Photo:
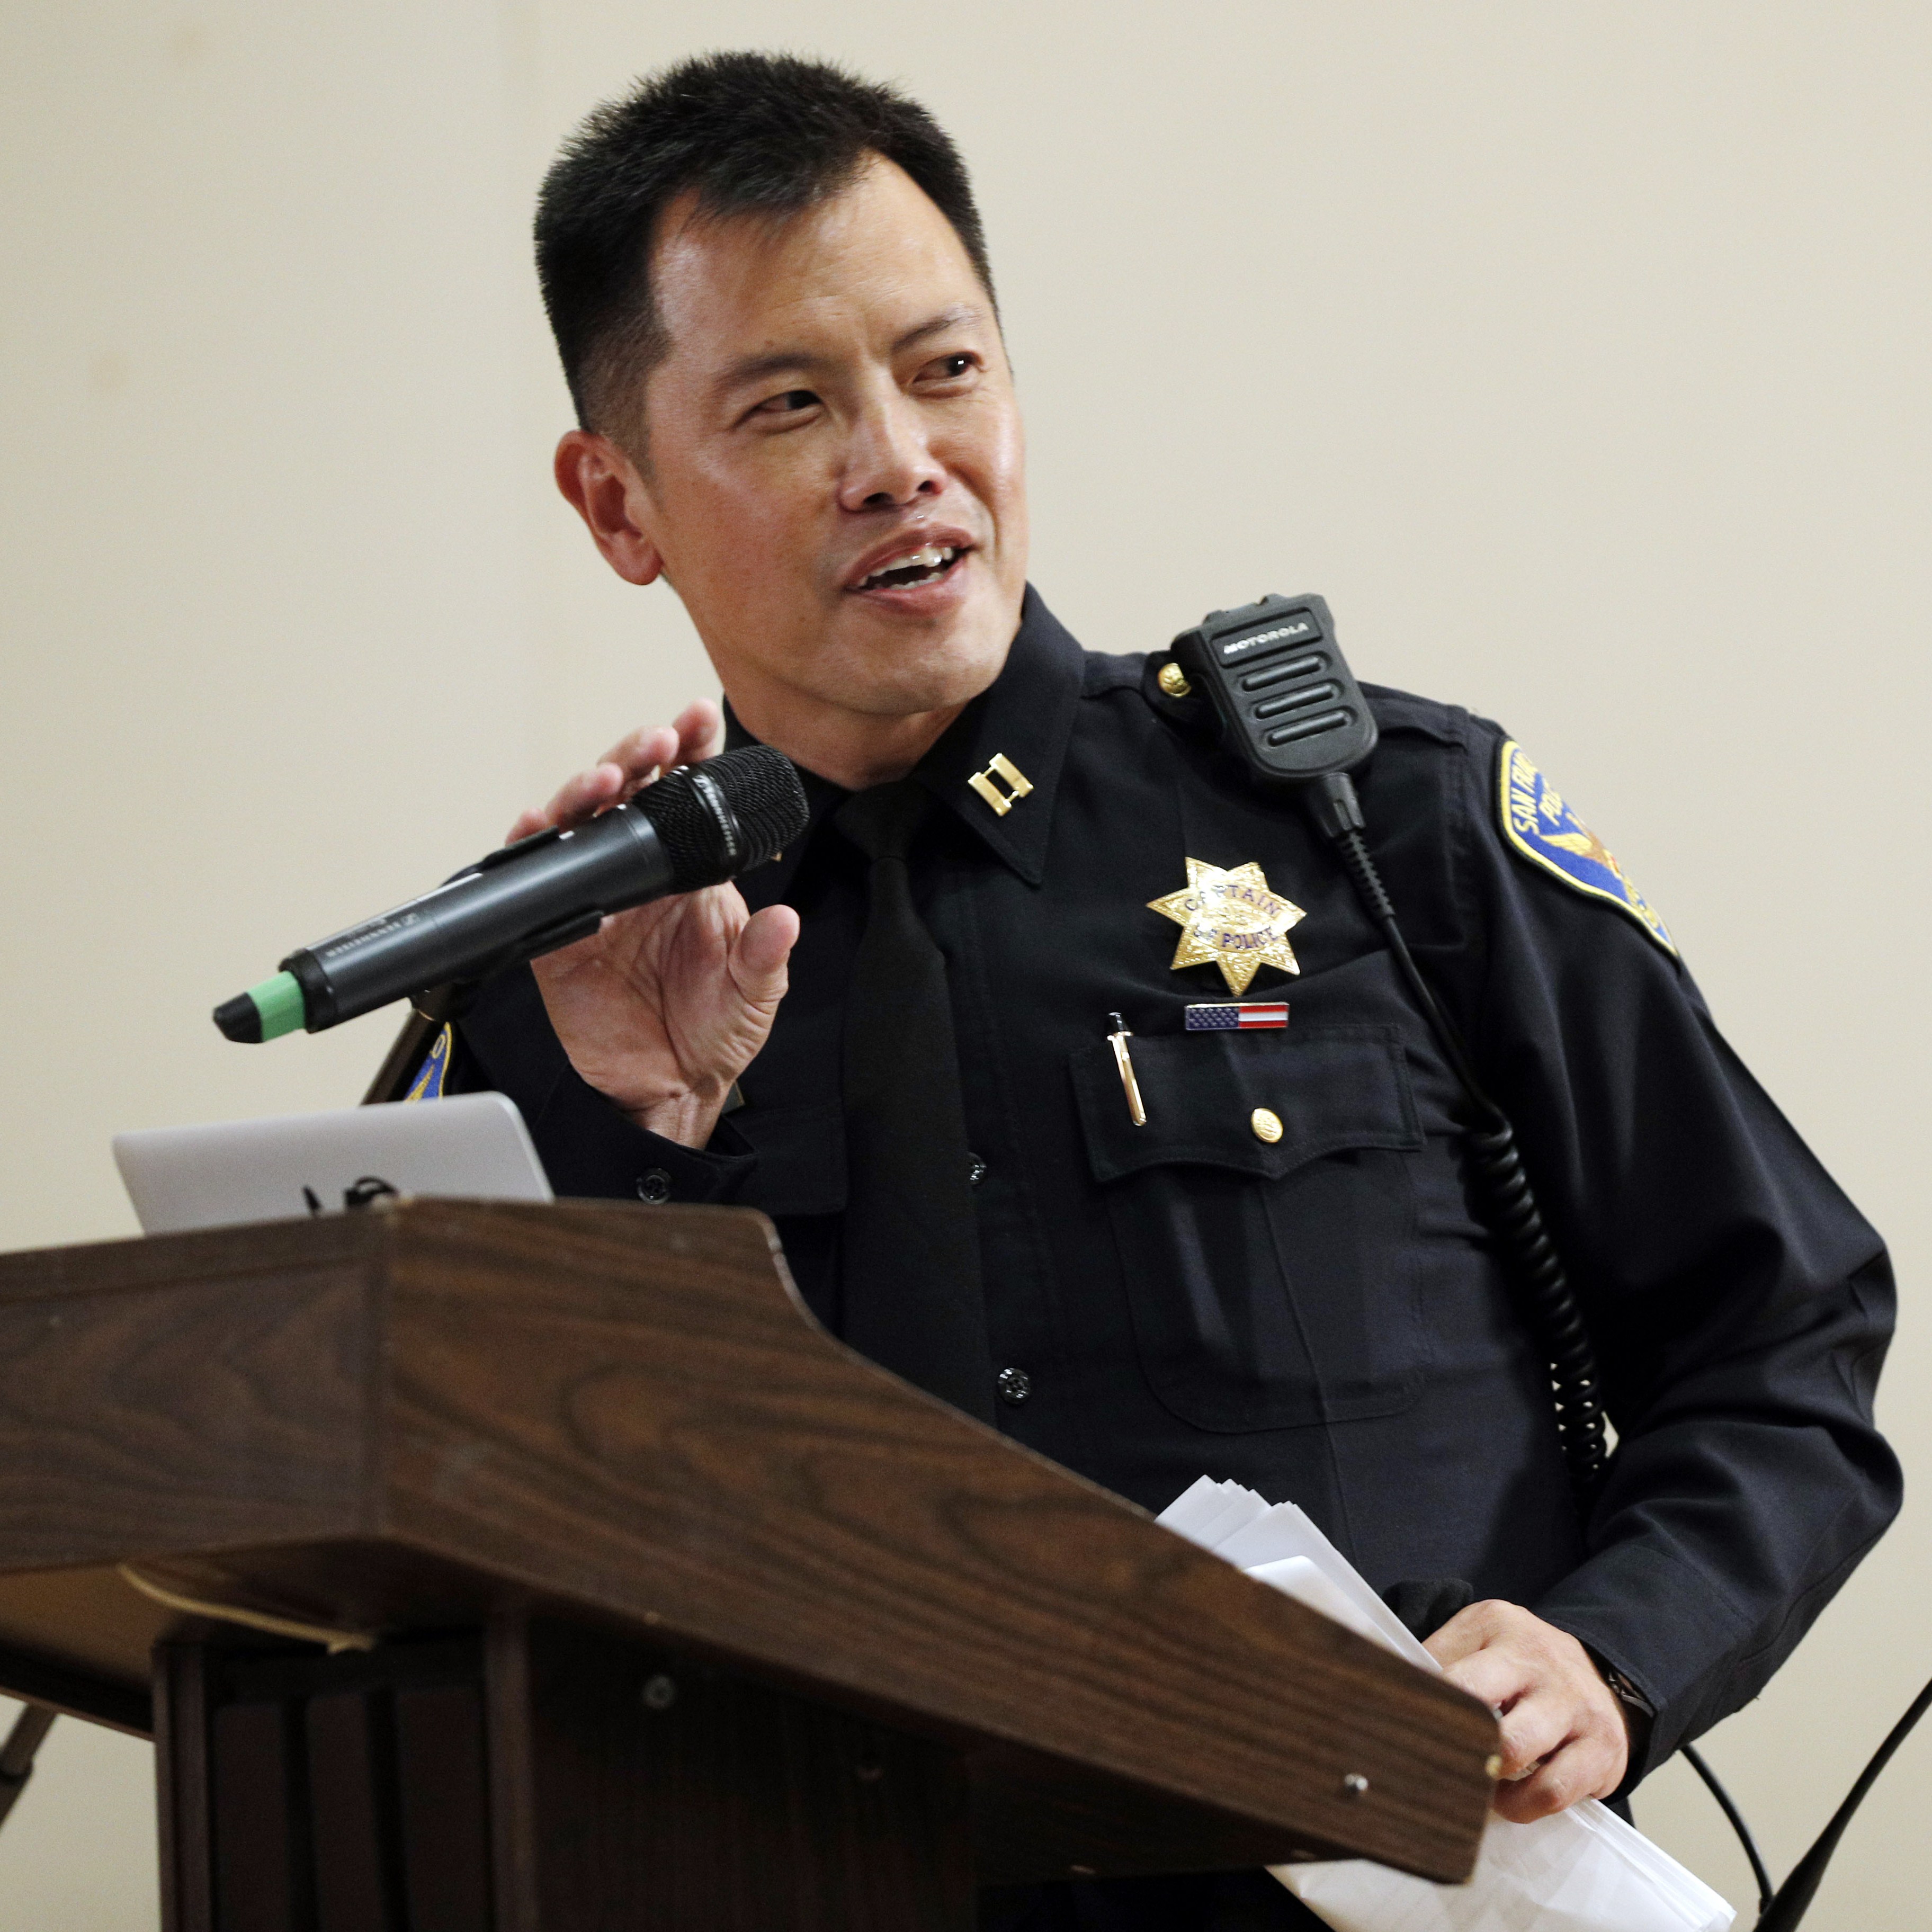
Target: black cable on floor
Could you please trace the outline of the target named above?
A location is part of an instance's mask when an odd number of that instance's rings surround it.
[[[1681,1752],[1710,1792],[1732,1828],[1748,1860],[1758,1892],[1758,1907],[1761,1915],[1770,1910],[1776,1890],[1753,1834],[1744,1816],[1706,1760],[1693,1745],[1682,1745]]]
[[[1889,1760],[1932,1702],[1932,1683],[1928,1684],[1884,1741],[1816,1841],[1784,1882],[1759,1921],[1755,1932],[1794,1932],[1818,1890],[1831,1858],[1852,1817]]]
[[[33,1770],[35,1753],[56,1720],[55,1711],[30,1702],[25,1705],[0,1748],[0,1822],[3,1822],[26,1786]]]

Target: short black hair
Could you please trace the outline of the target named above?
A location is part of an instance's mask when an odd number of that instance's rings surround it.
[[[956,147],[926,108],[895,88],[865,80],[831,63],[750,51],[695,56],[643,80],[626,97],[599,106],[579,125],[550,170],[540,193],[535,230],[541,290],[580,425],[622,438],[626,430],[641,438],[642,422],[627,422],[627,402],[668,346],[650,281],[652,249],[663,211],[678,196],[694,192],[700,211],[715,217],[755,213],[782,220],[837,195],[878,155],[896,164],[926,193],[957,232],[990,299],[993,286],[982,227],[966,168]]]

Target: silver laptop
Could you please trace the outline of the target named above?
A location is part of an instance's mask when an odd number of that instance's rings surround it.
[[[518,1108],[500,1094],[476,1094],[423,1102],[399,1102],[302,1115],[124,1132],[113,1138],[115,1160],[144,1232],[152,1234],[338,1212],[386,1192],[548,1202],[554,1195]]]

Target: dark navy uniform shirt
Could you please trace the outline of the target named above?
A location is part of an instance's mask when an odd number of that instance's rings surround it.
[[[1658,1709],[1642,1771],[1756,1694],[1897,1509],[1900,1477],[1872,1420],[1872,1393],[1893,1316],[1884,1248],[1720,1037],[1683,966],[1629,911],[1583,892],[1510,848],[1498,814],[1499,730],[1460,709],[1372,688],[1382,742],[1357,778],[1370,842],[1416,955],[1508,1114],[1589,1321],[1618,1442],[1610,1475],[1586,1524],[1570,1499],[1544,1374],[1472,1199],[1450,1074],[1330,850],[1292,803],[1258,794],[1218,751],[1201,701],[1163,695],[1144,659],[1084,653],[1031,592],[1007,667],[916,768],[940,804],[912,857],[919,909],[946,958],[970,1147],[992,1353],[986,1373],[1022,1370],[1030,1393],[996,1406],[1005,1432],[1154,1510],[1205,1472],[1304,1506],[1374,1583],[1450,1576],[1532,1608],[1624,1672]],[[844,1144],[838,1097],[844,994],[868,906],[866,862],[825,820],[845,794],[812,780],[812,830],[741,885],[749,904],[791,903],[803,925],[776,1028],[708,1150],[688,1150],[638,1130],[575,1076],[525,971],[490,988],[460,1026],[467,1084],[492,1084],[519,1102],[559,1193],[739,1203],[772,1216],[805,1299],[836,1333]],[[1188,858],[1225,868],[1252,862],[1306,915],[1290,934],[1299,975],[1263,968],[1245,997],[1291,1003],[1286,1030],[1184,1032],[1184,1005],[1231,997],[1214,964],[1172,969],[1180,928],[1148,904],[1185,884]],[[1001,817],[966,782],[998,753],[1033,786]],[[1107,1036],[1112,1011],[1124,1016],[1148,1120],[1132,1124]],[[1257,1137],[1256,1109],[1279,1117],[1279,1139]]]

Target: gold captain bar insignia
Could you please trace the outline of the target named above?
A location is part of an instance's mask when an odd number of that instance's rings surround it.
[[[1010,760],[1001,754],[995,753],[985,770],[968,775],[968,784],[1001,818],[1011,810],[1014,802],[1028,795],[1034,788],[1032,784]],[[994,779],[1004,783],[1008,790],[1003,794]]]

